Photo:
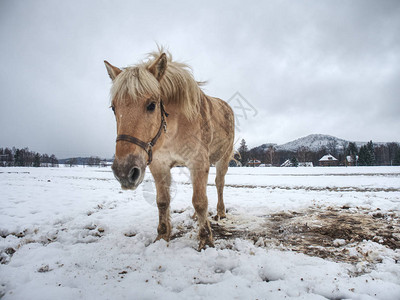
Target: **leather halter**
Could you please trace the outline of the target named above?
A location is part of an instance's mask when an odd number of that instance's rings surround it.
[[[159,129],[157,133],[151,141],[147,143],[142,141],[142,140],[136,138],[129,135],[122,134],[117,136],[116,141],[116,142],[121,141],[126,141],[135,144],[140,147],[148,154],[148,158],[147,165],[149,165],[152,161],[152,149],[161,135],[163,130],[166,132],[167,126],[166,120],[165,119],[169,114],[165,111],[162,99],[160,102],[161,119],[161,123]]]

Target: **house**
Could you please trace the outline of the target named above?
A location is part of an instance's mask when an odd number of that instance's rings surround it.
[[[100,166],[103,167],[111,167],[113,163],[113,161],[102,160],[101,162],[100,160]]]
[[[338,166],[339,161],[334,157],[330,154],[323,156],[319,161],[319,165],[322,166]]]
[[[298,165],[298,167],[313,167],[313,163],[311,162],[299,162]]]
[[[313,167],[313,163],[311,162],[298,162],[297,167]],[[295,166],[291,160],[289,159],[287,159],[282,165],[281,163],[281,167],[293,167]]]
[[[282,162],[281,167],[292,167],[293,166],[292,162],[288,159],[283,163]]]
[[[261,163],[261,161],[257,160],[250,160],[247,164],[247,166],[252,167],[258,167]]]
[[[357,166],[358,156],[353,157],[353,156],[348,155],[347,157],[346,155],[345,164],[347,166]]]

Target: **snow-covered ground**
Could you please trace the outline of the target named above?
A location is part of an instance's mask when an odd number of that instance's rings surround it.
[[[158,213],[155,203],[155,189],[150,173],[137,191],[122,191],[109,168],[0,168],[0,298],[7,299],[290,299],[400,299],[400,167],[339,168],[230,168],[226,178],[225,199],[228,219],[212,223],[216,247],[197,252],[196,223],[191,217],[194,211],[191,204],[191,187],[187,170],[179,167],[173,170],[171,214],[173,236],[170,242],[161,241],[155,242]],[[214,185],[215,169],[211,168],[208,189],[210,217],[216,213],[217,193]]]

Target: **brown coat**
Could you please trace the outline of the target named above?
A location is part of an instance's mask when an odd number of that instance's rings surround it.
[[[162,122],[161,100],[167,113],[167,131],[163,133],[152,148],[153,158],[149,166],[155,181],[157,192],[157,204],[159,212],[158,239],[169,240],[171,232],[170,211],[170,190],[171,178],[170,169],[175,166],[185,166],[189,168],[193,187],[192,201],[199,222],[199,249],[213,245],[213,238],[208,218],[208,204],[206,189],[210,164],[216,164],[216,183],[218,194],[217,218],[225,218],[225,210],[223,196],[224,179],[233,151],[234,129],[234,115],[229,105],[220,99],[206,96],[189,71],[187,65],[173,61],[171,55],[163,53],[161,49],[158,53],[151,53],[149,61],[122,70],[105,62],[109,74],[114,83],[111,90],[112,106],[117,120],[117,135],[128,135],[147,143],[156,135]],[[144,148],[125,140],[117,141],[114,162],[112,168],[123,189],[134,189],[143,181],[148,155]]]

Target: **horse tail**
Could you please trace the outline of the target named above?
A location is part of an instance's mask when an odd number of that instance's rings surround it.
[[[241,165],[240,159],[242,158],[240,152],[234,149],[233,149],[231,154],[231,158],[230,160],[235,162],[237,166]]]

